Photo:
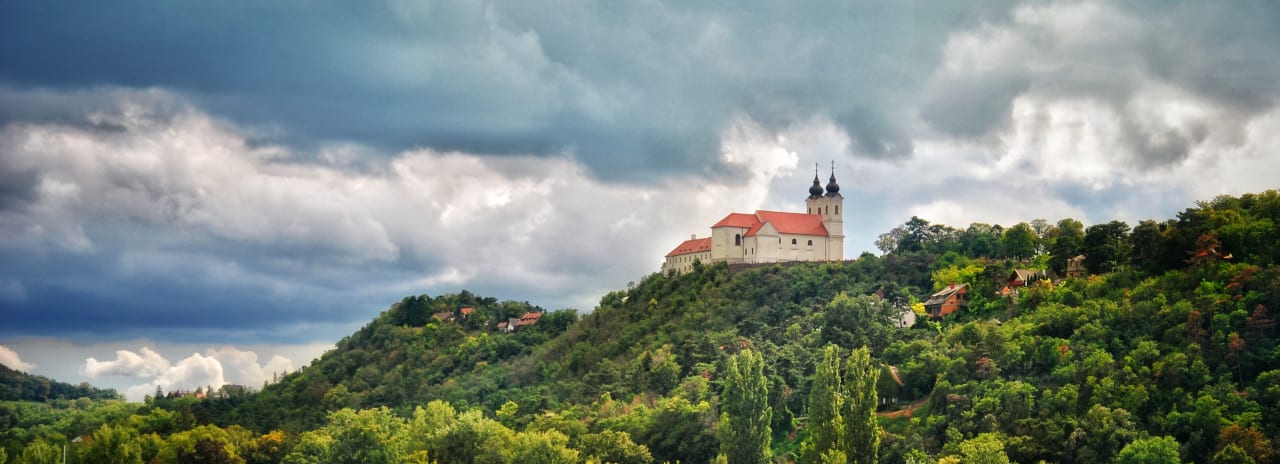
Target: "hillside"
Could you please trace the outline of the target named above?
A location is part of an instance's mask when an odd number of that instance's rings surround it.
[[[314,363],[253,395],[208,401],[152,402],[107,432],[157,436],[139,442],[139,456],[156,456],[159,463],[196,450],[199,442],[246,462],[418,462],[425,457],[441,462],[708,462],[724,451],[732,416],[726,391],[743,379],[738,362],[748,351],[762,356],[760,377],[773,457],[780,461],[803,460],[822,427],[810,398],[831,394],[819,369],[829,345],[853,368],[855,348],[866,347],[873,370],[872,412],[879,408],[878,458],[882,462],[942,462],[954,459],[1026,462],[1276,462],[1280,425],[1280,265],[1280,194],[1273,191],[1203,202],[1164,222],[1084,224],[1069,219],[1018,224],[1008,228],[977,223],[960,230],[914,218],[882,237],[883,257],[866,254],[850,262],[767,266],[732,272],[724,265],[700,266],[685,275],[649,275],[628,289],[609,293],[592,312],[554,311],[470,294],[405,297]],[[921,316],[913,327],[896,328],[893,318],[953,283],[968,284],[968,307],[937,322]],[[1002,293],[1014,269],[1043,269],[1062,276],[1075,256],[1083,256],[1083,277],[1045,279]],[[496,324],[540,312],[538,322],[504,334]],[[189,422],[159,427],[148,425],[170,413]]]
[[[7,366],[0,364],[0,401],[22,401],[45,402],[53,400],[72,400],[80,398],[101,399],[120,399],[121,395],[111,389],[99,389],[86,383],[74,385],[54,380],[41,376],[29,374],[12,369]]]

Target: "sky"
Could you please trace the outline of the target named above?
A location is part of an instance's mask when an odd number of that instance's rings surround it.
[[[664,253],[732,211],[801,211],[816,164],[824,181],[833,168],[846,202],[846,258],[873,251],[875,237],[914,216],[957,227],[1071,217],[1091,223],[1168,218],[1200,199],[1276,188],[1280,169],[1280,6],[1272,2],[1144,1],[817,1],[800,3],[675,1],[593,2],[576,0],[484,1],[75,2],[18,0],[0,3],[0,363],[57,379],[116,388],[135,400],[154,391],[236,383],[256,386],[280,372],[295,371],[404,296],[459,291],[589,312],[604,294],[659,270]]]

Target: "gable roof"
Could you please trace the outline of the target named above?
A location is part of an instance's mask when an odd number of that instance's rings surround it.
[[[468,315],[474,312],[476,308],[472,307],[463,307],[465,308],[461,308],[460,312],[464,315]]]
[[[1027,283],[1030,279],[1039,278],[1043,278],[1047,275],[1044,270],[1020,269],[1014,269],[1009,280],[1019,280]]]
[[[706,238],[686,240],[666,255],[668,257],[700,252],[711,251],[711,237],[706,237]]]
[[[944,303],[952,296],[958,293],[967,292],[967,283],[964,283],[946,287],[930,296],[930,297],[924,304],[927,306],[936,305]]]
[[[755,236],[765,223],[770,223],[780,233],[797,235],[828,236],[828,232],[822,222],[823,216],[814,214],[781,212],[757,210],[755,215],[761,220],[747,232],[746,236]]]
[[[755,226],[759,221],[756,215],[743,213],[731,213],[718,222],[711,226],[711,228],[726,227],[750,228]]]

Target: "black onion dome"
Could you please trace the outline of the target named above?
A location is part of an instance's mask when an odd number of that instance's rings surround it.
[[[818,197],[822,195],[823,191],[820,181],[816,174],[815,175],[812,186],[808,189],[812,197]]]
[[[836,181],[834,174],[833,172],[826,187],[827,195],[833,195],[838,194],[840,188]],[[817,185],[815,182],[815,186]]]

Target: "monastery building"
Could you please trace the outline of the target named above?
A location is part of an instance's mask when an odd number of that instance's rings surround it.
[[[841,261],[844,254],[844,238],[842,212],[843,197],[839,192],[833,170],[824,191],[816,172],[806,200],[807,212],[799,213],[758,210],[753,213],[731,213],[711,226],[710,237],[697,238],[696,234],[667,254],[662,270],[664,274],[690,272],[695,261],[707,264],[719,262],[738,263],[768,263],[802,261]]]

